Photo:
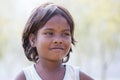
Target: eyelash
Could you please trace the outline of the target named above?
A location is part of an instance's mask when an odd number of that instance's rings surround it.
[[[53,32],[46,32],[45,35],[53,35]]]
[[[65,36],[70,36],[70,33],[64,33]]]
[[[46,34],[44,35],[51,36],[55,34],[52,32],[47,32],[43,34]],[[67,36],[71,36],[71,34],[66,32],[61,35],[66,37]]]

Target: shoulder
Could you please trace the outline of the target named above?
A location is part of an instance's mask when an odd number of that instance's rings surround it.
[[[26,80],[25,76],[23,71],[22,71],[16,76],[15,80]]]
[[[80,71],[79,78],[80,76],[80,80],[95,80],[91,78],[91,77],[84,73]]]
[[[95,80],[93,79],[89,76],[88,75],[81,71],[80,72],[80,68],[77,66],[66,65],[69,67],[69,71],[70,69],[74,72],[75,72],[76,77],[80,77],[76,79],[85,80]]]

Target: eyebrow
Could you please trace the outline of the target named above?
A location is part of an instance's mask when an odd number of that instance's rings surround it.
[[[51,28],[45,28],[47,29],[43,29],[46,30],[54,30]]]
[[[44,30],[49,30],[53,31],[55,30],[51,28],[48,28]],[[63,32],[66,31],[70,31],[70,29],[64,29]]]

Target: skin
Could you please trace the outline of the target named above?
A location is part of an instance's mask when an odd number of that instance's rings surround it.
[[[64,67],[66,66],[62,65],[62,60],[68,53],[71,47],[71,38],[70,27],[65,18],[59,15],[57,15],[53,17],[44,25],[44,27],[38,30],[37,36],[36,36],[33,34],[30,35],[29,39],[32,47],[36,47],[37,51],[38,51],[39,59],[40,59],[38,63],[36,65],[35,63],[35,68],[40,77],[44,80],[63,80],[65,73],[66,68]],[[81,80],[94,80],[92,79],[88,76],[82,72],[80,72],[80,74]],[[17,80],[25,80],[25,76],[23,72],[21,72],[16,79]]]
[[[32,41],[34,40],[33,44],[35,44],[32,46],[37,48],[37,49],[40,60],[42,63],[42,60],[45,60],[51,62],[61,62],[61,61],[68,53],[70,49],[71,45],[71,37],[70,28],[67,22],[63,17],[59,16],[55,16],[49,20],[44,26],[44,27],[38,30],[37,37],[36,37],[33,35],[31,36],[33,40]]]

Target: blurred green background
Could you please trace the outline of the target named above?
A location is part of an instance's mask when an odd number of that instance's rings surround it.
[[[31,64],[26,58],[23,51],[21,44],[21,37],[22,31],[27,20],[30,15],[31,11],[36,7],[43,3],[48,1],[62,5],[68,9],[72,15],[74,19],[75,23],[75,38],[77,42],[75,47],[74,45],[73,47],[73,53],[71,53],[71,57],[69,62],[67,63],[73,65],[80,66],[81,70],[86,73],[93,77],[96,80],[120,80],[120,61],[119,63],[120,57],[120,0],[0,0],[0,80],[8,80],[12,79],[25,67]]]

